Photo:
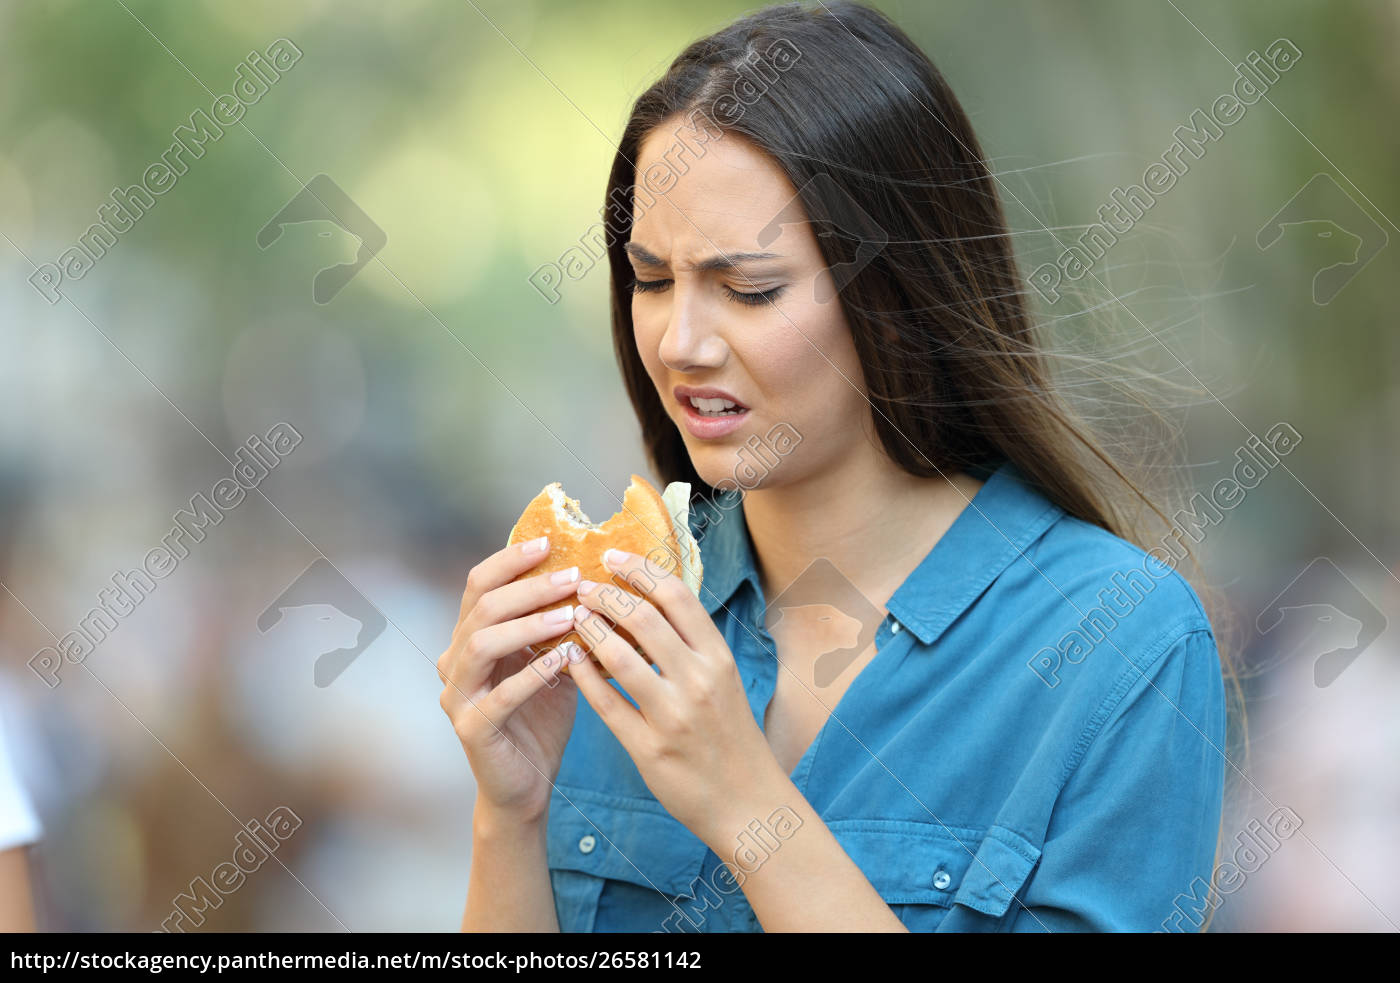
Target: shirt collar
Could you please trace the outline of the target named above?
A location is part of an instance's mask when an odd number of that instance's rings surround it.
[[[1047,498],[1011,462],[1004,462],[989,476],[951,526],[888,601],[886,607],[902,625],[911,630],[924,644],[930,644],[1017,558],[1055,522],[1066,513]]]
[[[941,538],[889,599],[885,608],[924,644],[931,644],[980,594],[1054,522],[1065,513],[1038,491],[1012,463],[1006,461],[985,477],[984,483]],[[751,582],[754,596],[763,604],[762,590],[742,507],[742,492],[734,489],[695,503],[690,516],[692,531],[701,545],[704,568],[700,598],[710,615],[727,606],[745,581]]]

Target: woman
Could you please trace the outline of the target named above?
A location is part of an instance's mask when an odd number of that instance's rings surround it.
[[[658,931],[1156,930],[1173,917],[1175,901],[1210,877],[1222,802],[1225,708],[1221,666],[1210,624],[1194,592],[1170,566],[1146,556],[1134,515],[1147,500],[1059,396],[1029,318],[996,188],[962,109],[926,56],[880,13],[849,3],[769,7],[689,47],[634,106],[611,172],[607,199],[615,345],[651,461],[662,478],[692,483],[705,580],[698,599],[672,575],[647,581],[645,602],[621,609],[614,586],[575,582],[576,572],[515,579],[547,555],[547,542],[506,548],[471,570],[452,643],[439,662],[443,699],[479,783],[464,930]],[[546,645],[577,624],[612,681],[581,651],[552,650],[529,666],[525,646]],[[524,613],[575,596],[572,623]],[[655,667],[605,629],[614,621],[630,631]],[[644,561],[625,555],[612,568],[619,578],[637,575]]]

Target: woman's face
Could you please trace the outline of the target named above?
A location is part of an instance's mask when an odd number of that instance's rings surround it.
[[[656,163],[674,176],[663,193],[637,192],[628,254],[639,286],[632,298],[634,333],[640,356],[667,412],[679,428],[698,474],[711,485],[771,488],[831,469],[875,448],[864,435],[870,417],[863,376],[838,297],[818,301],[818,279],[830,282],[814,233],[794,199],[796,190],[775,163],[745,138],[733,132],[678,154],[678,119],[657,127],[642,143],[635,173],[643,176]],[[783,212],[799,220],[782,223],[776,239],[760,243],[760,233]],[[775,453],[763,450],[787,427],[789,440]],[[737,406],[720,412],[705,397],[728,400]]]

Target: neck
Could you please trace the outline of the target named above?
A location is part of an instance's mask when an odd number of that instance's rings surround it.
[[[874,604],[881,607],[952,525],[982,483],[963,473],[946,473],[946,477],[923,478],[908,474],[882,455],[874,467],[869,460],[855,461],[800,482],[745,493],[743,508],[766,601],[771,602],[819,556],[830,560],[847,580]]]

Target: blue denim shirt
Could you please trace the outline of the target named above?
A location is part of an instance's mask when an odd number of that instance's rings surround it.
[[[992,473],[957,520],[876,614],[874,658],[859,672],[791,774],[793,782],[894,913],[911,931],[1156,931],[1173,916],[1176,899],[1211,876],[1222,805],[1226,714],[1222,675],[1212,629],[1194,592],[1175,571],[1118,537],[1064,513],[1006,463]],[[739,885],[717,855],[660,806],[619,743],[582,697],[550,805],[546,852],[560,926],[565,932],[762,931]],[[737,490],[691,510],[704,568],[702,599],[732,651],[760,728],[780,670]],[[750,852],[781,848],[782,838],[755,831]]]

